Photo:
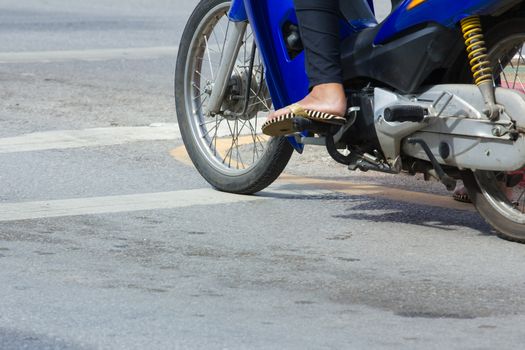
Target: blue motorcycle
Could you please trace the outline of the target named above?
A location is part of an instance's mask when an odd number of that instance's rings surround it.
[[[286,137],[266,137],[260,130],[270,111],[290,104],[304,97],[308,91],[302,44],[292,0],[202,0],[191,15],[182,36],[175,73],[175,98],[179,125],[186,148],[194,164],[203,177],[218,190],[243,194],[255,193],[270,185],[282,172],[294,151],[301,153],[305,144],[322,146],[338,162],[353,170],[416,174],[439,180],[452,191],[458,179],[463,180],[472,201],[484,219],[505,239],[525,243],[525,183],[522,169],[525,165],[525,73],[523,51],[525,39],[525,0],[392,0],[392,12],[379,24],[371,0],[341,1],[341,41],[345,88],[349,106],[344,125],[329,125],[298,117],[293,120],[294,133]]]

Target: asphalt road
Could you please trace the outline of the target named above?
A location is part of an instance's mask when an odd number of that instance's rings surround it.
[[[0,324],[0,349],[411,349],[517,349],[525,342],[524,246],[499,240],[469,205],[455,204],[439,185],[412,178],[387,177],[374,174],[349,173],[318,150],[308,149],[304,156],[295,155],[282,179],[255,197],[234,196],[213,191],[177,151],[182,146],[174,112],[172,84],[174,57],[184,23],[196,1],[141,0],[72,2],[3,0],[0,6]]]

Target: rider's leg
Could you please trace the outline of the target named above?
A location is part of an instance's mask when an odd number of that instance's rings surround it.
[[[297,103],[305,108],[341,116],[345,115],[346,105],[346,99],[342,83],[342,75],[339,30],[340,11],[339,6],[339,0],[294,0],[297,14],[302,41],[305,49],[306,71],[309,79],[310,93],[302,100]],[[284,108],[271,114],[269,119],[288,113],[289,108]]]
[[[339,29],[339,19],[341,18],[339,6],[339,0],[294,0],[302,40],[305,51],[306,66],[306,70],[309,80],[310,88],[326,83],[342,83],[342,76],[340,44]]]

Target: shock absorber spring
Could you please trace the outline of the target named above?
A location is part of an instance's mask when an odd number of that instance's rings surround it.
[[[487,108],[486,113],[490,120],[494,120],[498,118],[500,113],[499,107],[496,105],[492,69],[487,53],[487,48],[485,43],[480,16],[472,16],[461,20],[461,27],[466,46],[470,68],[473,75],[474,81],[481,91]]]
[[[488,81],[492,82],[492,70],[489,62],[480,19],[478,16],[475,16],[466,18],[461,21],[461,25],[468,55],[469,62],[474,79],[476,85],[480,85]]]

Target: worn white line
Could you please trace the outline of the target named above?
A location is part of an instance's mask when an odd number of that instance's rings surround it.
[[[278,186],[274,185],[259,195],[237,195],[218,191],[211,188],[152,193],[82,198],[12,203],[0,203],[0,222],[73,216],[118,213],[140,211],[170,209],[198,206],[248,202],[255,201],[262,201],[280,198],[295,198],[313,196],[320,196],[334,193],[333,191],[318,189],[301,189],[282,185]]]
[[[175,46],[162,46],[160,47],[128,48],[96,49],[78,50],[48,51],[12,52],[0,52],[0,64],[27,63],[40,63],[61,62],[78,60],[81,61],[98,61],[124,59],[151,59],[163,57],[175,57],[179,48]]]
[[[0,138],[0,153],[9,153],[75,148],[83,147],[106,146],[124,144],[134,142],[145,141],[175,140],[180,138],[178,125],[174,123],[167,123],[165,124],[153,124],[149,126],[135,127],[118,127],[96,128],[77,130],[67,130],[40,132],[5,138]]]
[[[261,197],[236,195],[222,192],[211,189],[196,189],[167,192],[138,194],[72,199],[15,203],[6,203],[0,204],[0,222],[57,217],[116,213],[151,210],[180,208],[193,206],[222,204],[265,200]]]

